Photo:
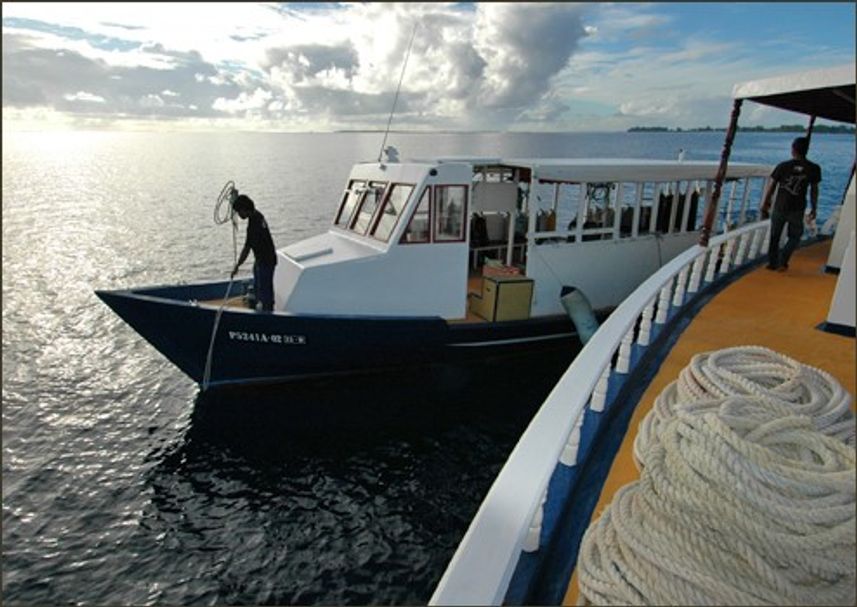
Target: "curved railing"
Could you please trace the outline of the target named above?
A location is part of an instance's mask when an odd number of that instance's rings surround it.
[[[728,275],[730,270],[756,258],[766,250],[770,226],[767,220],[745,226],[712,239],[707,248],[696,245],[673,259],[639,286],[609,317],[580,352],[546,399],[523,434],[486,496],[433,594],[429,605],[499,605],[503,601],[522,551],[537,551],[548,484],[557,465],[572,466],[576,464],[584,415],[587,407],[596,412],[604,410],[609,380],[612,374],[627,374],[630,369],[632,346],[634,342],[641,348],[647,347],[660,326],[676,313],[703,284],[710,284]]]

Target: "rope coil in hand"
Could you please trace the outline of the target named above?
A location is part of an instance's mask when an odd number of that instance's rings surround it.
[[[845,414],[851,397],[830,375],[763,348],[732,348],[698,356],[659,397],[660,404],[643,420],[649,435],[634,445],[643,465],[640,480],[621,488],[599,519],[587,530],[580,548],[578,571],[581,604],[854,604],[857,561],[855,511],[855,449],[842,438],[853,435],[853,414]]]

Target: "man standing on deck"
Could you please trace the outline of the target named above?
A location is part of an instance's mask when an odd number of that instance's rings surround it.
[[[775,188],[777,193],[771,220],[768,269],[782,271],[787,270],[790,257],[800,242],[804,227],[804,213],[806,206],[806,192],[810,189],[811,210],[807,217],[812,221],[816,217],[818,198],[818,185],[821,180],[821,168],[806,158],[809,142],[806,137],[798,137],[793,141],[791,149],[792,159],[776,166],[767,185],[761,210],[763,218],[767,218]],[[788,225],[788,240],[780,252],[779,245],[783,228]]]
[[[262,304],[262,311],[272,311],[274,302],[273,279],[274,269],[277,261],[274,244],[266,221],[262,213],[256,209],[252,199],[245,195],[240,194],[233,203],[233,208],[242,219],[248,219],[248,223],[244,247],[231,274],[233,278],[240,267],[244,262],[252,249],[255,259],[253,268],[256,297]]]

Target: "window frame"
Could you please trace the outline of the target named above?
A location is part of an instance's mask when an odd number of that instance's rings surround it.
[[[356,234],[366,236],[372,224],[378,210],[385,200],[389,186],[389,182],[385,181],[368,181],[364,192],[361,196],[358,204],[354,211],[349,225],[347,229]],[[361,231],[355,230],[367,198],[377,186],[372,184],[382,184],[383,188],[381,192],[381,200],[377,203],[375,208],[369,217],[366,227]]]
[[[433,241],[432,224],[433,208],[433,189],[431,185],[425,185],[412,211],[405,229],[399,239],[399,245],[410,245],[431,244]],[[427,236],[426,240],[420,241],[407,241],[405,238],[413,223],[414,219],[419,212],[420,207],[427,192],[428,194],[428,209],[426,214],[427,218]]]
[[[362,183],[365,188],[368,180],[362,179],[351,179],[344,191],[333,225],[342,229],[349,230],[348,226],[351,222],[351,217],[359,205],[360,199],[363,195],[363,193],[359,194],[356,201],[355,206],[352,210],[350,215],[345,225],[340,223],[341,217],[353,188],[355,183]]]
[[[448,239],[438,240],[435,228],[435,222],[431,224],[431,232],[432,242],[437,244],[462,243],[467,241],[467,222],[469,202],[469,185],[465,184],[436,184],[432,187],[433,193],[431,206],[434,213],[438,198],[436,191],[441,188],[462,188],[464,191],[464,198],[463,207],[460,212],[461,214],[461,225],[460,238],[456,239]]]
[[[416,189],[416,183],[400,182],[389,182],[382,202],[377,209],[369,230],[368,235],[381,242],[389,242],[401,220],[413,194]],[[379,238],[376,233],[383,217],[388,204],[396,187],[410,187],[410,191],[404,201],[402,208],[402,212],[398,213],[392,226],[386,238]]]

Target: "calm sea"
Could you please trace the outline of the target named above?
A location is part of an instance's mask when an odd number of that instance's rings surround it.
[[[226,181],[231,179],[265,212],[278,246],[325,230],[353,162],[377,158],[380,134],[155,134],[129,133],[3,134],[3,333],[3,601],[8,604],[409,604],[426,602],[498,469],[572,354],[465,369],[438,366],[390,376],[315,382],[263,390],[240,390],[207,397],[94,297],[94,289],[226,278],[233,259],[232,231],[213,222],[214,201]],[[403,158],[439,155],[674,158],[683,147],[689,160],[718,160],[722,144],[721,133],[618,134],[486,134],[390,135]],[[816,134],[810,155],[824,170],[820,223],[839,202],[854,158],[854,137]],[[792,134],[738,134],[732,159],[771,164],[786,158]]]

